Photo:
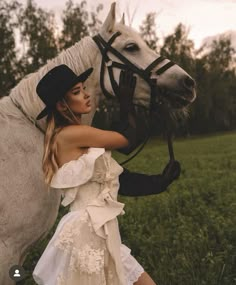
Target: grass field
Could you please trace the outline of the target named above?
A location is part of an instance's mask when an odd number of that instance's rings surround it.
[[[180,179],[172,184],[167,191],[162,194],[136,198],[119,197],[120,202],[125,202],[125,215],[119,218],[122,241],[131,248],[133,254],[158,285],[231,285],[236,284],[236,132],[204,137],[199,137],[183,139],[178,139],[174,143],[175,158],[181,162],[182,170]],[[150,174],[160,173],[168,161],[167,145],[162,141],[153,138],[145,148],[136,158],[125,166],[131,170],[138,172]],[[33,250],[23,265],[25,269],[32,272],[49,239],[55,230],[57,224],[65,210],[60,206],[60,212],[56,223],[47,239],[39,243],[38,247]],[[35,284],[31,278],[20,283],[26,285]],[[115,153],[114,156],[120,161],[127,157]]]
[[[132,249],[134,255],[159,285],[201,285],[236,284],[236,132],[224,134],[176,140],[174,146],[175,158],[181,162],[182,170],[180,179],[172,184],[167,191],[159,195],[136,198],[121,198],[120,200],[126,204],[125,210],[127,214],[119,218],[123,242]],[[130,170],[150,174],[160,173],[168,161],[167,144],[153,138],[140,155],[127,165]],[[115,155],[117,159],[122,160],[120,156]]]

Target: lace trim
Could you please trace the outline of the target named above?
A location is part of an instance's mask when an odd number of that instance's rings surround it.
[[[132,285],[136,282],[137,282],[140,276],[141,276],[143,272],[144,274],[144,270],[141,266],[137,266],[130,276],[129,275],[129,279],[127,285]],[[57,277],[57,281],[56,285],[66,285],[66,281],[64,277],[63,278],[63,273],[62,273]],[[109,270],[108,273],[108,280],[111,282],[113,282],[112,281],[114,277],[112,271]],[[106,283],[104,278],[104,283],[100,285],[105,285]],[[110,284],[108,285],[112,285],[112,283],[108,283]]]
[[[144,270],[142,266],[141,265],[137,265],[133,271],[132,272],[131,274],[130,272],[128,283],[127,285],[132,285],[136,282],[137,282],[139,278],[142,274],[143,272],[144,274]]]

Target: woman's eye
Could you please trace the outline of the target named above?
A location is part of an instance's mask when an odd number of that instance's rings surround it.
[[[84,91],[86,88],[86,86],[84,86],[83,89]]]
[[[80,90],[78,90],[72,93],[75,95],[76,95],[80,93]]]

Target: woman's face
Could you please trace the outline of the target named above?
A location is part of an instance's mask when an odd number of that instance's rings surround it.
[[[85,87],[83,83],[81,82],[79,82],[68,91],[65,96],[65,99],[67,103],[71,109],[75,114],[86,114],[90,112],[92,108],[91,104],[90,95],[85,91]]]

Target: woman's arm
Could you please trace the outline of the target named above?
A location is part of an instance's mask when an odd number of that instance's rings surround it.
[[[167,186],[163,183],[165,181],[164,180],[161,174],[155,175],[149,175],[131,172],[129,170],[125,169],[124,171],[119,177],[120,186],[118,194],[121,195],[126,196],[130,196],[134,197],[139,196],[144,196],[149,195],[158,194],[166,190]]]
[[[169,163],[168,163],[164,170],[163,170],[162,174],[152,175],[143,174],[132,172],[124,168],[124,172],[119,176],[120,187],[118,192],[120,195],[136,197],[137,196],[144,196],[162,193],[162,192],[166,190],[169,185],[180,176],[181,169],[180,165],[178,161],[174,161]]]
[[[129,142],[127,138],[119,133],[114,131],[109,131],[103,130],[89,126],[85,125],[71,125],[63,128],[63,131],[60,132],[60,139],[62,143],[66,144],[69,148],[86,147],[97,147],[104,148],[109,150],[122,148],[128,146]]]

